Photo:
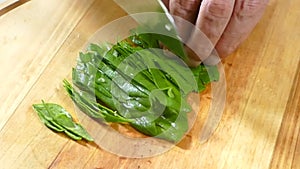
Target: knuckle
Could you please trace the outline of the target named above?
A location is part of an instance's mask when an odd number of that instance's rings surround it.
[[[243,16],[254,16],[259,14],[263,12],[265,7],[267,6],[268,2],[268,0],[243,0],[236,6],[236,10],[235,11],[238,15]]]
[[[219,18],[227,18],[232,14],[233,4],[234,4],[232,0],[216,0],[212,1],[208,1],[205,5],[209,14]]]
[[[171,14],[181,17],[184,19],[188,20],[190,22],[195,22],[196,18],[197,18],[197,14],[200,7],[200,0],[174,0],[172,1],[170,0],[170,10]]]
[[[181,0],[177,3],[182,7],[182,9],[188,10],[192,10],[197,9],[200,4],[200,1],[198,0]]]
[[[176,10],[177,9],[181,10],[179,11],[184,11],[188,13],[189,12],[193,12],[197,11],[200,5],[200,0],[179,0],[175,1]]]

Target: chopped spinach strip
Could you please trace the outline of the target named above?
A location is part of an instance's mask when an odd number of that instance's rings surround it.
[[[80,140],[84,139],[88,141],[93,141],[93,139],[83,127],[79,124],[75,122],[74,121],[72,117],[64,108],[59,105],[52,103],[45,103],[43,100],[41,104],[33,104],[33,108],[37,113],[42,122],[49,128],[57,132],[63,132],[73,139],[76,140]]]

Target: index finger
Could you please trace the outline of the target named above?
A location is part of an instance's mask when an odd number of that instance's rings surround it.
[[[181,38],[185,41],[188,39],[192,30],[192,26],[190,25],[195,24],[200,6],[202,0],[166,0],[166,2],[169,1],[169,9],[170,13],[174,16],[176,16],[174,19],[176,24],[177,30]],[[182,19],[183,19],[191,23],[193,23],[191,24],[184,24],[187,22],[181,22],[183,21]],[[176,17],[179,17],[180,19],[176,19]]]
[[[194,30],[189,39],[188,44],[192,46],[192,48],[198,50],[194,52],[199,56],[190,59],[196,60],[194,61],[204,60],[208,57],[213,50],[215,45],[221,37],[226,27],[230,20],[235,4],[235,0],[203,0],[201,4],[198,16],[196,23],[196,28],[199,30]],[[207,37],[204,39],[198,37],[203,37],[203,32]]]

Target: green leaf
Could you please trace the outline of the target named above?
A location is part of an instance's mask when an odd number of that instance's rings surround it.
[[[71,138],[78,141],[83,139],[82,138],[82,137],[75,134],[67,130],[64,130],[64,134],[65,133]]]
[[[83,94],[84,92],[79,93],[79,92],[75,90],[67,80],[63,80],[64,86],[68,93],[71,98],[79,108],[81,110],[88,115],[94,118],[99,119],[105,119],[107,123],[108,122],[115,122],[124,123],[131,122],[134,120],[124,118],[115,111],[96,102],[91,99],[86,95]]]
[[[51,103],[45,103],[43,100],[41,104],[34,104],[33,107],[34,109],[37,113],[41,120],[46,126],[55,131],[60,132],[64,132],[68,135],[73,139],[77,140],[81,140],[83,138],[88,141],[93,141],[92,137],[88,134],[86,130],[79,124],[75,122],[74,122],[72,117],[64,108],[57,104]]]

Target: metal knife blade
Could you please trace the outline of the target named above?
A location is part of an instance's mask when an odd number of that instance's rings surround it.
[[[155,34],[166,35],[164,36],[155,36],[161,43],[176,55],[185,61],[188,60],[182,43],[177,33],[175,23],[173,18],[164,5],[161,0],[142,0],[144,1],[138,0],[114,0],[118,5],[126,11],[129,15],[133,17],[133,19],[137,21],[137,23],[147,29],[147,31]]]

